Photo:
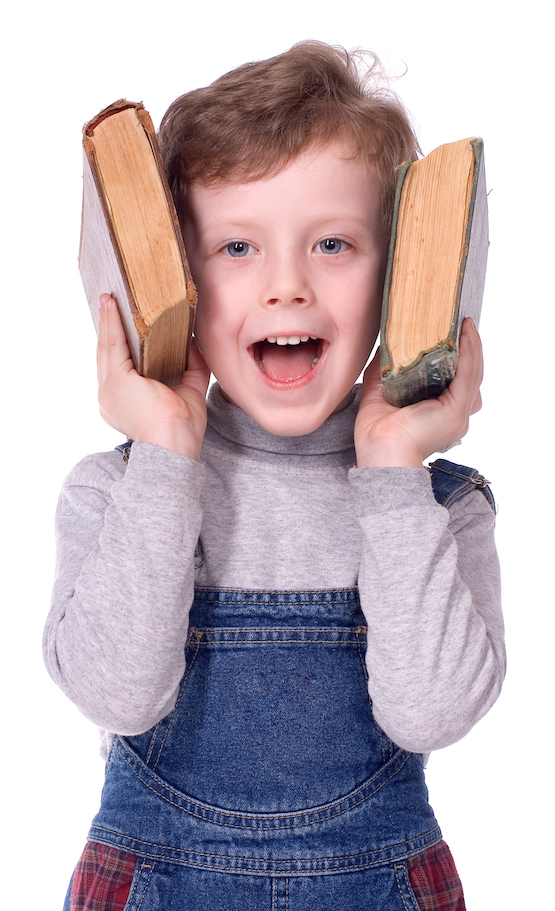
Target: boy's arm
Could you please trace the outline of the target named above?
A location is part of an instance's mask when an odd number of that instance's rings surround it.
[[[56,515],[57,565],[51,608],[44,633],[44,655],[49,674],[90,720],[110,731],[129,735],[147,730],[172,708],[184,669],[184,651],[194,584],[194,553],[201,526],[200,499],[204,470],[200,464],[146,443],[133,445],[127,469],[119,452],[88,457],[73,469],[63,487]]]
[[[200,354],[193,345],[190,365],[179,386],[172,389],[138,375],[133,366],[116,303],[109,295],[101,296],[98,355],[100,411],[107,422],[135,441],[126,472],[113,454],[85,459],[71,474],[64,486],[57,511],[58,564],[53,599],[44,638],[45,658],[51,676],[89,718],[110,731],[131,734],[147,730],[170,710],[184,669],[184,652],[194,581],[194,554],[201,526],[200,497],[204,472],[198,461],[206,424],[205,397],[209,374]]]
[[[367,662],[370,694],[376,719],[393,741],[409,751],[427,753],[461,739],[494,703],[500,691],[505,672],[505,656],[500,595],[499,567],[493,537],[494,513],[483,494],[475,490],[448,510],[435,501],[428,471],[416,469],[354,469],[351,474],[363,538],[363,555],[359,579],[361,603],[368,627]]]
[[[494,514],[484,496],[476,490],[449,511],[434,500],[429,473],[422,469],[422,459],[461,438],[467,431],[469,418],[481,405],[479,390],[483,369],[479,337],[471,320],[465,320],[456,377],[441,397],[401,409],[387,404],[380,389],[377,361],[367,371],[355,432],[358,468],[351,473],[364,540],[363,557],[359,582],[362,606],[368,622],[368,654],[369,687],[376,719],[395,742],[414,752],[428,752],[458,740],[487,712],[499,694],[505,671],[505,659],[498,562],[493,538]]]

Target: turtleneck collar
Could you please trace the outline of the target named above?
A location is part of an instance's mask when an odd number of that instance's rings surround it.
[[[208,417],[208,434],[214,434],[222,440],[249,449],[272,453],[288,455],[325,455],[353,449],[353,432],[360,399],[361,387],[356,385],[353,389],[351,402],[341,411],[330,416],[317,430],[310,434],[291,437],[277,436],[268,432],[240,408],[224,399],[219,384],[215,383],[210,388],[207,401]]]

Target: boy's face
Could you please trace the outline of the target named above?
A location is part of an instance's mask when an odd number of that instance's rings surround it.
[[[225,395],[267,430],[278,435],[308,434],[348,403],[350,390],[368,359],[378,332],[386,247],[381,231],[378,183],[357,159],[349,159],[344,145],[334,144],[321,151],[308,150],[276,176],[247,183],[232,183],[217,187],[191,186],[189,201],[192,215],[184,236],[199,299],[195,335],[207,364],[219,382]]]

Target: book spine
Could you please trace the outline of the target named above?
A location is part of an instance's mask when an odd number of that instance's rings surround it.
[[[399,165],[397,183],[394,204],[394,208],[387,263],[382,303],[380,331],[380,362],[382,379],[392,370],[392,360],[387,347],[386,334],[389,306],[389,298],[393,273],[393,268],[396,244],[399,213],[403,186],[412,161],[408,160]]]
[[[169,184],[153,124],[149,114],[142,108],[137,114],[146,134],[154,157],[157,163],[161,182],[165,195],[178,247],[186,285],[186,300],[189,310],[189,322],[185,355],[185,369],[188,363],[196,313],[197,295],[187,257],[182,233],[175,205]]]

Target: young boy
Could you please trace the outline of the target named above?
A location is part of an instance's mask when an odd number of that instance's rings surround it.
[[[273,910],[464,909],[461,884],[426,797],[424,754],[459,740],[492,705],[501,689],[505,662],[491,496],[476,472],[444,462],[431,476],[422,460],[464,436],[470,415],[480,407],[481,350],[474,324],[464,323],[457,376],[441,398],[399,410],[384,403],[376,361],[353,389],[376,340],[396,166],[418,149],[405,112],[396,97],[364,85],[353,56],[308,41],[269,61],[247,65],[174,102],[161,124],[161,145],[199,295],[196,342],[181,386],[172,389],[141,377],[133,369],[116,304],[107,294],[101,298],[98,370],[102,415],[135,442],[124,450],[89,457],[75,468],[64,485],[58,512],[59,557],[53,604],[44,637],[50,674],[88,717],[107,731],[107,768],[102,803],[65,901],[68,909],[172,911],[206,908]],[[210,371],[218,379],[205,401]]]

